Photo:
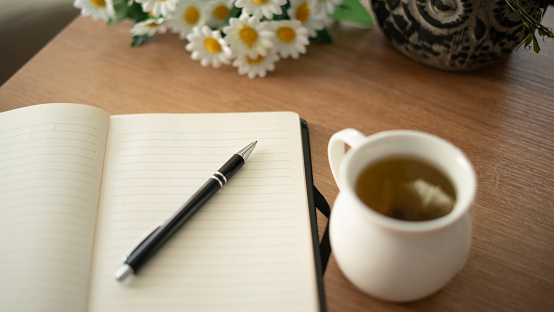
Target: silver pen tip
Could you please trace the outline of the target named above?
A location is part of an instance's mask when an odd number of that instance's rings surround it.
[[[249,144],[238,152],[236,153],[244,159],[244,161],[246,161],[252,153],[258,141],[255,141]]]
[[[124,264],[119,270],[115,272],[114,276],[116,280],[120,282],[124,280],[127,276],[134,273],[134,271],[128,264]]]

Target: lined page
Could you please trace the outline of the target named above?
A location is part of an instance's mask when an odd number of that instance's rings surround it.
[[[91,258],[106,136],[109,118],[104,112],[93,107],[73,104],[44,104],[0,113],[0,251],[0,303],[2,311],[85,311],[87,300]]]
[[[317,289],[306,192],[299,118],[296,113],[236,113],[232,114],[156,115],[112,116],[111,121],[99,215],[89,307],[91,311],[308,311],[318,310]],[[258,141],[257,147],[244,166],[141,270],[137,276],[122,284],[115,281],[112,274],[122,265],[121,259],[138,241],[173,214],[214,172],[236,152],[254,140]]]

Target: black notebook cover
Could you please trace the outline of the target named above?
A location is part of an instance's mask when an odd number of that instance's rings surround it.
[[[325,298],[323,279],[323,270],[322,257],[320,253],[318,229],[317,223],[315,199],[312,168],[310,147],[308,127],[307,122],[301,118],[301,125],[304,161],[305,172],[309,210],[313,242],[315,265],[318,288],[319,305],[322,312],[326,311]]]

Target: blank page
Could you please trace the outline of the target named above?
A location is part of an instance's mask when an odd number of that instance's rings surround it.
[[[313,311],[318,310],[317,289],[304,171],[299,116],[294,113],[263,113],[136,115],[112,116],[102,190],[89,305],[91,311]],[[258,141],[257,147],[246,163],[230,181],[133,277],[122,284],[115,281],[113,274],[122,264],[121,259],[137,242],[168,218],[225,162],[236,152],[254,140]]]
[[[67,104],[49,104],[27,107],[0,114],[0,284],[0,303],[2,311],[85,311],[88,292],[90,266],[106,136],[109,118],[105,112],[90,106]]]

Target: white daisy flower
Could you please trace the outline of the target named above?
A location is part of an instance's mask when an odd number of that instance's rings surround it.
[[[214,31],[205,25],[201,27],[195,27],[192,33],[186,37],[189,42],[185,47],[185,49],[191,52],[191,58],[194,60],[200,60],[201,66],[206,66],[211,65],[215,68],[219,68],[222,64],[229,65],[232,55],[231,51],[224,39],[222,39],[220,31]]]
[[[268,19],[272,19],[274,14],[278,15],[282,14],[281,6],[286,4],[288,0],[237,0],[234,5],[238,8],[243,8],[243,13],[261,18],[263,16]]]
[[[106,21],[110,18],[115,17],[115,9],[114,11],[112,0],[75,0],[73,4],[75,8],[80,9],[83,16],[91,16],[94,21],[100,19]]]
[[[251,57],[247,55],[242,56],[238,58],[233,62],[233,66],[238,67],[238,72],[242,75],[247,74],[249,78],[253,79],[258,76],[262,78],[265,77],[268,71],[273,71],[275,68],[275,62],[279,60],[278,54],[274,51],[270,51],[266,56],[259,55],[255,57]]]
[[[178,0],[135,0],[135,2],[141,4],[142,8],[144,12],[151,12],[153,16],[157,17],[161,16],[167,18],[171,17],[176,8]]]
[[[219,28],[229,13],[232,6],[232,2],[228,0],[215,0],[213,1],[209,1],[205,7],[205,12],[204,12],[206,19],[206,25],[214,29]]]
[[[229,22],[229,26],[223,28],[223,32],[227,35],[225,39],[228,43],[232,50],[237,56],[241,57],[245,55],[255,58],[259,55],[266,56],[268,52],[273,46],[272,40],[274,36],[273,32],[269,30],[270,22],[260,22],[260,19],[254,16],[249,17],[246,13],[237,18],[231,18]]]
[[[182,1],[177,5],[174,16],[168,20],[168,23],[174,33],[178,33],[180,39],[185,39],[188,34],[192,33],[194,27],[204,25],[205,17],[203,13],[206,1],[190,0],[192,1]]]
[[[325,15],[317,10],[315,7],[315,1],[311,0],[290,0],[291,7],[288,9],[287,13],[291,20],[299,20],[302,24],[308,31],[309,37],[316,37],[316,31],[321,30],[325,27],[324,22]]]
[[[271,23],[271,27],[275,34],[274,44],[277,52],[282,58],[286,58],[290,56],[295,59],[297,59],[300,53],[306,53],[306,46],[309,45],[308,32],[306,28],[302,27],[301,22],[297,20],[292,21],[290,20],[282,20],[280,21],[275,21]]]
[[[335,10],[336,7],[341,5],[343,4],[343,0],[316,0],[315,7],[315,9],[319,12],[330,14],[334,14]]]
[[[143,21],[136,23],[131,30],[131,34],[134,36],[138,36],[147,35],[150,37],[157,33],[165,33],[167,29],[166,21],[162,18],[150,18]]]

